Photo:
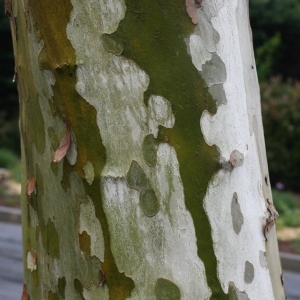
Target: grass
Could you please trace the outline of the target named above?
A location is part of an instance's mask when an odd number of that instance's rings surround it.
[[[300,200],[299,196],[290,192],[281,191],[275,190],[272,191],[273,197],[273,199],[275,207],[279,214],[279,216],[275,224],[279,227],[300,227]]]

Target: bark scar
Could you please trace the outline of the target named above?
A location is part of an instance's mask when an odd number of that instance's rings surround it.
[[[198,24],[199,21],[197,13],[197,9],[200,8],[201,8],[202,2],[202,0],[186,0],[186,10],[192,21],[194,25]]]
[[[279,215],[274,206],[269,200],[270,199],[267,199],[268,205],[267,209],[269,214],[269,216],[266,221],[266,224],[264,228],[264,235],[267,242],[267,235],[271,228],[274,226],[275,222]]]

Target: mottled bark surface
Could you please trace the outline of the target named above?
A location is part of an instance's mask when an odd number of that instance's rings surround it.
[[[281,270],[274,227],[270,221],[270,189],[265,179],[267,172],[259,103],[259,95],[248,21],[247,1],[172,1],[128,0],[88,1],[70,0],[56,1],[16,0],[12,8],[12,19],[17,76],[20,99],[23,170],[23,231],[26,287],[31,299],[277,299],[283,299],[284,294],[280,279]],[[266,225],[268,229],[267,243],[264,236]]]

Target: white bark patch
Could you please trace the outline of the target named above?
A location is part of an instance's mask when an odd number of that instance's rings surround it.
[[[36,270],[37,266],[36,262],[33,255],[32,254],[30,250],[28,253],[27,251],[27,267],[31,272],[35,270]]]
[[[190,37],[190,40],[189,44],[192,61],[196,68],[200,71],[202,71],[202,67],[206,62],[207,61],[212,59],[212,54],[206,49],[206,45],[205,44],[200,36],[196,34],[192,34]]]
[[[96,256],[102,261],[104,261],[104,241],[102,229],[99,220],[96,218],[94,205],[91,198],[87,196],[87,200],[81,203],[80,204],[79,228],[79,233],[81,234],[85,231],[89,235],[91,239],[91,256]]]
[[[219,106],[216,114],[212,116],[205,110],[201,116],[200,125],[206,142],[210,145],[217,145],[222,158],[239,168],[233,168],[231,172],[224,170],[219,171],[210,182],[204,201],[204,207],[208,215],[211,226],[215,252],[218,263],[218,275],[224,291],[228,292],[229,282],[233,282],[237,290],[246,292],[245,297],[251,299],[274,299],[269,270],[261,265],[260,251],[266,252],[263,232],[262,228],[266,220],[265,211],[266,213],[265,201],[257,185],[257,178],[262,183],[259,154],[257,148],[255,136],[250,134],[253,130],[249,126],[252,121],[252,114],[247,103],[253,100],[247,97],[244,70],[245,60],[252,63],[252,56],[242,59],[241,54],[244,45],[240,43],[239,33],[236,16],[237,1],[224,1],[203,1],[203,11],[219,36],[219,40],[215,45],[215,51],[218,62],[210,65],[206,62],[207,70],[201,69],[205,80],[208,85],[220,75],[214,72],[219,72],[215,66],[222,66],[221,71],[227,75],[223,83],[224,94],[227,101],[222,100],[223,105]],[[232,208],[232,196],[235,191],[238,196],[239,207],[236,211],[242,212],[243,220],[237,221],[235,230],[228,230],[228,224],[233,223]],[[211,36],[212,29],[206,25],[207,19],[202,26],[200,17],[198,26],[202,29],[201,38],[205,28],[210,28],[204,36]],[[212,92],[213,97],[216,98],[216,93]],[[257,86],[256,80],[253,84]],[[246,17],[244,22],[248,22]]]
[[[115,178],[105,177],[102,183],[105,200],[104,208],[107,213],[111,237],[112,250],[114,254],[119,271],[123,271],[134,280],[136,286],[130,299],[144,299],[146,294],[147,299],[156,299],[153,288],[158,278],[165,278],[171,281],[179,287],[182,299],[209,299],[210,293],[206,283],[204,267],[197,254],[196,240],[193,223],[190,213],[186,209],[184,201],[183,188],[179,172],[179,166],[174,149],[167,144],[160,144],[158,148],[156,167],[148,167],[145,163],[141,164],[160,202],[160,208],[157,214],[151,218],[145,216],[139,201],[139,190],[129,188],[125,180],[121,178]]]
[[[156,138],[157,137],[158,131],[158,126],[160,125],[167,128],[171,128],[174,126],[175,122],[175,118],[173,114],[172,113],[171,103],[167,100],[161,96],[153,95],[151,95],[148,104],[148,120],[149,132],[153,134]]]
[[[171,128],[174,124],[174,116],[172,115],[170,102],[158,95],[152,95],[149,100],[149,106],[145,106],[143,97],[149,83],[149,79],[146,73],[132,61],[107,51],[107,46],[100,37],[104,34],[109,33],[101,24],[109,22],[106,15],[103,11],[103,5],[92,6],[99,11],[94,13],[99,17],[93,19],[88,15],[84,18],[84,11],[90,11],[90,5],[79,1],[73,1],[74,8],[67,30],[68,35],[76,52],[77,62],[78,60],[76,91],[85,99],[97,109],[97,122],[103,143],[106,149],[107,159],[103,175],[124,176],[130,167],[131,158],[142,158],[142,146],[145,135],[151,133],[156,137],[159,125]],[[115,29],[120,20],[122,14],[114,14],[109,19]],[[119,11],[123,6],[123,1],[114,1],[115,6],[119,3],[120,8],[115,11]],[[90,31],[95,26],[97,30]]]
[[[75,165],[77,161],[77,153],[78,155],[77,146],[77,142],[76,137],[71,127],[70,128],[70,137],[71,139],[70,146],[66,154],[66,158],[70,165]]]

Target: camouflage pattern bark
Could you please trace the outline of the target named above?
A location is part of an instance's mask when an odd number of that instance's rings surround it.
[[[271,203],[259,103],[259,94],[249,28],[247,1],[210,1],[90,0],[86,1],[72,0],[14,0],[10,9],[20,103],[20,126],[22,138],[23,172],[23,192],[22,197],[25,283],[27,292],[32,299],[284,299],[278,250],[274,226],[276,215],[270,207]]]

